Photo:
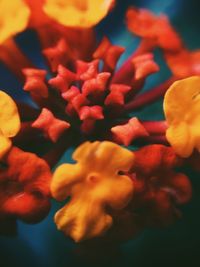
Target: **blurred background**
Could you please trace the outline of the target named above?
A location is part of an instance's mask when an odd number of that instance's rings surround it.
[[[109,266],[133,266],[137,267],[150,266],[200,266],[200,178],[190,172],[190,175],[194,190],[192,201],[182,209],[183,213],[182,219],[166,229],[147,229],[135,239],[121,244],[106,247],[101,245],[88,249],[75,244],[64,236],[61,232],[57,231],[53,219],[54,213],[60,206],[53,202],[53,207],[48,217],[43,221],[36,225],[27,225],[18,221],[18,235],[15,237],[0,237],[0,267],[44,267]],[[186,45],[191,49],[195,49],[200,48],[200,18],[199,14],[200,6],[200,2],[193,0],[188,1],[184,0],[118,0],[115,8],[111,14],[99,24],[96,29],[99,40],[103,35],[107,35],[113,43],[126,47],[126,53],[122,56],[121,62],[136,48],[139,42],[138,38],[132,36],[126,29],[124,21],[125,12],[128,6],[132,5],[147,8],[158,14],[163,13],[168,15],[173,25],[180,34]],[[17,36],[16,39],[21,48],[31,59],[35,65],[41,68],[45,68],[45,64],[41,54],[39,44],[35,35],[32,31],[28,31]],[[29,96],[22,91],[22,86],[3,64],[0,64],[0,88],[6,91],[15,98],[30,102]],[[162,59],[161,55],[156,52],[155,55],[156,59],[161,65],[161,71],[148,79],[144,90],[147,90],[153,86],[160,83],[169,77],[170,73]],[[161,101],[147,107],[137,115],[141,118],[150,119],[163,117]],[[66,161],[70,162],[73,147],[65,153],[60,163]]]

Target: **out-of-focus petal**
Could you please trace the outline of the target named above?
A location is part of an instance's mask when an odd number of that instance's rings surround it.
[[[1,24],[0,31],[0,44],[4,42],[7,39],[22,31],[27,27],[29,19],[30,14],[30,10],[29,9],[23,0],[15,0],[9,1],[5,0],[1,0],[0,3],[0,26]]]
[[[145,9],[129,8],[126,16],[128,29],[135,34],[143,38],[146,38],[155,43],[155,44],[163,49],[171,51],[176,51],[182,48],[182,42],[178,35],[171,25],[168,19],[165,15],[162,14],[158,16],[155,15],[148,10]]]
[[[47,0],[44,6],[44,10],[47,15],[55,20],[60,23],[66,26],[81,28],[87,28],[91,27],[95,25],[105,17],[114,3],[114,0],[67,0],[69,1],[63,0]]]

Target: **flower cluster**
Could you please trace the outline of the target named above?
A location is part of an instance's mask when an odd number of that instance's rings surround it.
[[[200,70],[200,60],[199,51],[189,52],[165,15],[156,16],[146,9],[129,8],[126,15],[127,26],[131,33],[140,37],[141,41],[138,47],[124,63],[118,67],[118,60],[126,48],[111,43],[105,35],[100,42],[96,41],[94,26],[101,21],[114,6],[114,1],[72,0],[68,1],[48,0],[14,0],[12,4],[2,0],[0,4],[1,19],[0,42],[1,47],[0,58],[24,83],[23,89],[29,93],[37,108],[21,102],[14,102],[4,91],[0,92],[0,232],[5,233],[8,225],[15,226],[16,218],[32,224],[46,217],[50,208],[50,199],[53,198],[57,201],[67,201],[66,205],[56,212],[54,219],[58,229],[78,242],[102,236],[114,240],[122,240],[131,238],[147,227],[159,227],[168,225],[181,216],[179,206],[188,202],[192,195],[192,185],[185,171],[186,167],[199,173],[200,147],[200,102],[199,98]],[[14,35],[31,27],[37,34],[41,43],[41,50],[47,62],[47,70],[36,68],[24,55],[13,39]],[[160,85],[146,92],[140,93],[149,76],[159,71],[159,66],[154,59],[154,48],[160,49],[173,76]],[[141,108],[164,96],[163,107],[166,120],[160,121],[144,121],[133,115],[133,111]],[[66,163],[58,166],[53,174],[51,170],[69,146],[76,148],[73,154],[74,164]],[[133,144],[138,148],[133,150],[128,146]]]

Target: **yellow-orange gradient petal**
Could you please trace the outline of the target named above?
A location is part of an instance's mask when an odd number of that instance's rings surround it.
[[[192,153],[195,148],[200,151],[200,76],[193,76],[188,78],[177,81],[170,87],[165,95],[164,100],[164,110],[166,118],[169,128],[167,129],[166,136],[169,142],[172,146],[178,155],[185,157],[189,157]]]
[[[22,31],[25,29],[28,23],[30,14],[30,11],[26,4],[25,4],[23,0],[10,0],[12,1],[6,0],[1,0],[0,3],[0,44],[4,42],[5,40]]]
[[[11,140],[3,135],[1,131],[0,132],[0,159],[6,154],[11,147]]]
[[[2,91],[0,91],[0,129],[2,133],[5,137],[11,137],[15,136],[18,132],[20,128],[20,120],[17,107],[15,103],[9,95]]]
[[[47,0],[44,6],[44,10],[47,15],[63,25],[71,27],[84,28],[89,28],[95,25],[103,19],[107,14],[113,5],[115,0],[67,0],[69,1],[63,0]]]
[[[62,201],[70,196],[70,201],[60,210],[55,214],[55,222],[58,229],[63,231],[67,235],[71,236],[76,242],[86,239],[102,235],[112,224],[112,216],[107,211],[107,207],[114,210],[118,210],[124,208],[132,198],[133,192],[133,183],[129,177],[120,173],[128,171],[132,166],[134,159],[133,153],[111,142],[99,142],[97,141],[92,143],[87,142],[78,147],[72,157],[78,162],[75,164],[64,164],[58,167],[54,174],[51,185],[52,196],[59,201]]]

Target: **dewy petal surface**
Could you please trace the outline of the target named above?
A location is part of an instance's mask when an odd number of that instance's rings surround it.
[[[7,39],[24,30],[26,27],[28,23],[30,14],[30,11],[26,4],[25,4],[23,0],[15,0],[9,1],[5,0],[1,0],[0,3],[0,44],[4,42]]]
[[[71,197],[69,203],[56,213],[55,219],[58,229],[62,230],[65,234],[71,236],[76,242],[101,235],[112,225],[112,217],[107,210],[108,207],[115,210],[124,208],[128,203],[132,197],[133,191],[133,184],[131,180],[128,176],[119,174],[120,171],[128,171],[132,166],[134,159],[133,153],[111,142],[99,142],[97,141],[92,143],[87,142],[78,147],[72,157],[78,162],[75,164],[64,164],[58,167],[54,174],[51,186],[51,194],[58,200],[63,200],[70,196]]]
[[[115,0],[69,0],[68,1],[64,0],[47,0],[44,6],[44,10],[47,15],[62,24],[66,26],[82,28],[87,28],[91,27],[95,25],[105,17],[112,6]]]
[[[185,157],[191,156],[194,148],[199,149],[200,135],[200,78],[199,76],[193,76],[176,82],[169,88],[164,98],[164,110],[167,122],[169,127],[166,133],[167,138],[170,143],[176,151],[178,155]]]

